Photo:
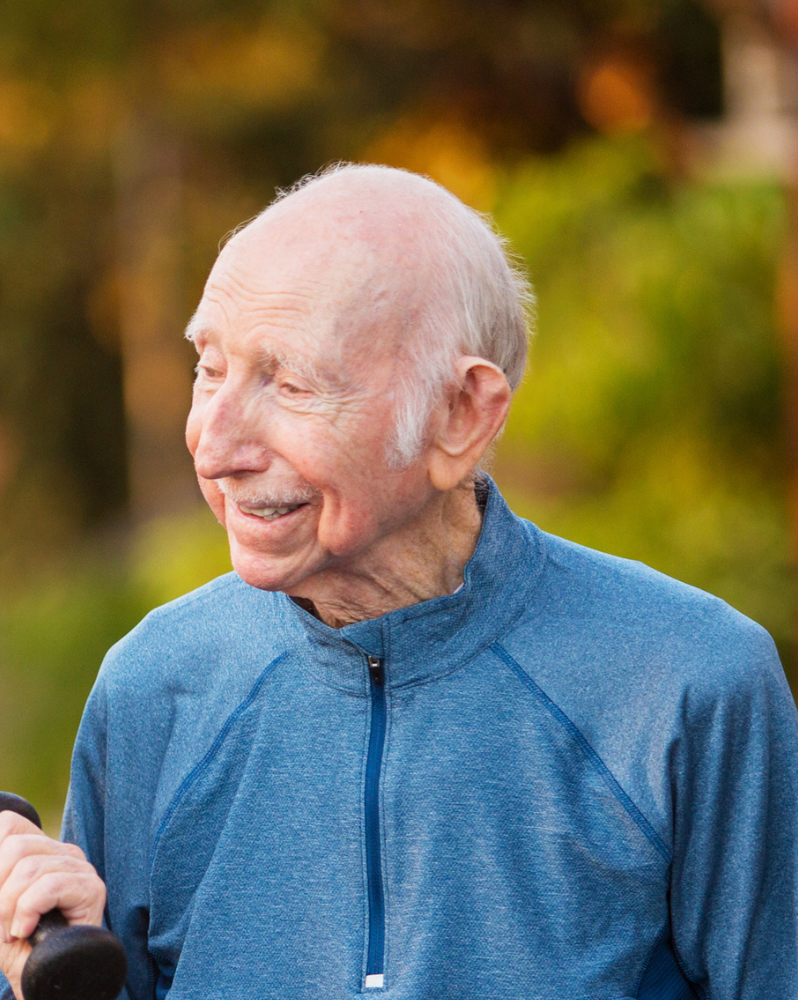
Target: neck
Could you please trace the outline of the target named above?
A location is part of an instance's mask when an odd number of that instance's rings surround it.
[[[480,534],[482,515],[475,496],[473,483],[469,481],[435,499],[416,521],[388,538],[365,558],[350,566],[326,571],[304,585],[301,593],[290,596],[330,627],[337,628],[360,621],[379,617],[392,611],[454,592],[463,582],[463,571],[475,548]]]

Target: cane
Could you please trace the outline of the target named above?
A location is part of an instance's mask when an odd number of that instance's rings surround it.
[[[89,925],[68,925],[67,920],[57,908],[42,915],[38,924],[28,940],[33,947],[22,972],[21,985],[25,1000],[115,1000],[123,988],[127,973],[127,960],[123,944],[109,930]],[[11,793],[0,792],[0,811],[7,810],[20,814],[41,829],[41,822],[37,812],[25,799]]]

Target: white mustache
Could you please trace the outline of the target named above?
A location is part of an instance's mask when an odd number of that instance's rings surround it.
[[[232,480],[221,479],[216,481],[221,492],[238,505],[254,508],[269,507],[283,507],[294,506],[310,502],[320,496],[320,491],[312,487],[308,484],[290,489],[270,490],[263,488],[257,489]]]

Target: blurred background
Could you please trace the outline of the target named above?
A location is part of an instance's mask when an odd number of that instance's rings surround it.
[[[539,297],[530,368],[496,458],[495,476],[515,509],[548,530],[658,568],[720,596],[771,630],[790,676],[797,680],[794,571],[798,517],[798,253],[798,4],[792,0],[271,0],[5,0],[0,17],[0,784],[32,798],[52,828],[57,827],[79,715],[105,650],[151,608],[229,569],[225,535],[202,506],[182,439],[194,361],[182,335],[224,234],[259,211],[281,187],[337,158],[383,162],[427,173],[479,210],[491,212],[528,270]]]

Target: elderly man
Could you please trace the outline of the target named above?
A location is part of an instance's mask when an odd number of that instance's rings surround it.
[[[227,530],[235,572],[155,612],[109,653],[89,702],[76,746],[62,845],[8,812],[0,816],[0,963],[17,995],[26,937],[41,914],[57,904],[72,922],[105,922],[125,941],[130,963],[128,1000],[342,1000],[373,991],[396,1000],[682,1000],[786,1000],[798,997],[798,729],[794,706],[768,635],[720,601],[650,570],[549,536],[511,513],[478,464],[502,425],[525,362],[524,289],[488,225],[430,181],[383,167],[344,167],[312,179],[273,205],[229,242],[216,262],[188,332],[201,355],[187,435],[203,494]]]

